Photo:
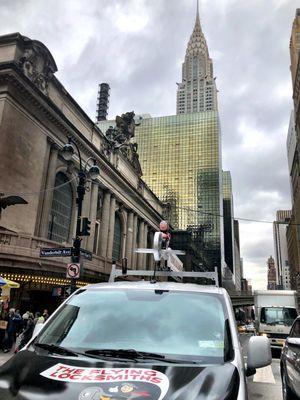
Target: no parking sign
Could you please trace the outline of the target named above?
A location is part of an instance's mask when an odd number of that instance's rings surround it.
[[[66,276],[67,278],[76,279],[80,277],[80,263],[69,263],[71,264],[67,264]]]

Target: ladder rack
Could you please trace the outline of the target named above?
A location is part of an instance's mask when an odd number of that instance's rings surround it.
[[[165,277],[180,278],[188,277],[193,278],[206,278],[214,280],[215,286],[219,286],[218,275],[218,271],[216,266],[215,270],[210,272],[204,272],[182,271],[174,271],[156,270],[155,276]],[[125,271],[116,267],[116,264],[113,264],[110,276],[108,282],[110,283],[114,282],[117,277],[138,276],[142,277],[145,276],[154,277],[154,271],[150,270],[127,270]]]

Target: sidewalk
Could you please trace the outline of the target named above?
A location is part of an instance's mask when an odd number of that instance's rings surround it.
[[[11,351],[7,353],[3,353],[3,351],[0,351],[0,367],[3,364],[15,354],[13,353],[15,352]]]

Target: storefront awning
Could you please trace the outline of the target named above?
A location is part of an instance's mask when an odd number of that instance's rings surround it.
[[[14,288],[19,288],[20,286],[20,284],[16,282],[6,279],[3,279],[0,275],[0,287],[5,288],[5,287]]]

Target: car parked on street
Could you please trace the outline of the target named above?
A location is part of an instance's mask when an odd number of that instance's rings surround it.
[[[245,325],[245,329],[246,333],[250,333],[255,334],[256,332],[255,327],[253,323],[248,323]]]
[[[117,282],[92,285],[79,289],[67,299],[45,323],[39,333],[18,353],[0,368],[0,399],[11,400],[31,399],[40,400],[90,400],[99,399],[112,400],[117,399],[154,400],[169,399],[176,400],[185,398],[189,400],[205,399],[212,400],[228,399],[233,400],[247,400],[246,376],[255,374],[256,369],[271,364],[270,346],[267,338],[253,336],[249,340],[247,370],[245,366],[230,298],[225,289],[212,286],[166,282],[136,282]]]
[[[244,323],[240,324],[237,324],[238,333],[241,334],[246,333],[246,328]]]
[[[300,399],[300,316],[296,318],[293,324],[289,335],[286,340],[282,351],[280,364],[282,383],[283,399],[286,400]]]

